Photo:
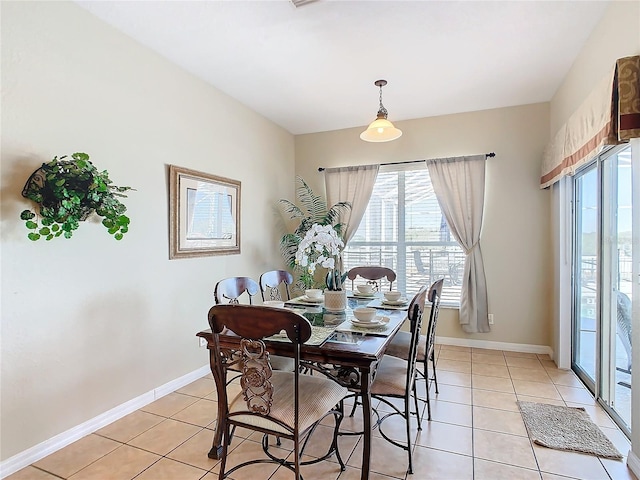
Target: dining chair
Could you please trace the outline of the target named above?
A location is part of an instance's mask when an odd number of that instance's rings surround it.
[[[236,304],[240,303],[239,299],[245,292],[248,296],[249,304],[253,304],[253,297],[258,294],[260,288],[257,282],[251,278],[247,277],[230,277],[222,280],[218,281],[214,288],[214,297],[216,304],[232,303]]]
[[[213,336],[214,355],[211,355],[211,366],[217,390],[217,401],[223,405],[224,415],[218,421],[219,428],[224,428],[221,460],[218,477],[221,480],[228,477],[241,468],[258,463],[275,463],[293,471],[296,479],[301,479],[300,466],[320,462],[335,454],[342,471],[346,470],[338,449],[337,435],[343,415],[343,398],[348,392],[346,388],[331,380],[320,376],[312,376],[301,373],[300,364],[301,347],[311,336],[311,325],[307,319],[289,310],[259,306],[229,304],[212,306],[209,311],[208,318]],[[268,458],[258,458],[245,461],[226,471],[228,449],[235,426],[262,433],[262,448]],[[288,372],[273,370],[264,338],[283,333],[291,343],[295,369]],[[301,461],[301,457],[308,441],[318,425],[327,417],[334,415],[333,438],[327,452],[322,457]],[[268,435],[290,439],[294,444],[293,459],[276,457],[269,449]],[[220,345],[219,335],[227,328],[240,337],[240,359],[230,355]],[[240,368],[243,372],[240,381],[241,391],[231,396],[227,390],[227,370]]]
[[[290,285],[292,285],[294,280],[292,274],[284,270],[272,270],[263,273],[259,279],[259,284],[263,301],[268,300],[290,300]],[[283,289],[287,298],[283,298]]]
[[[416,389],[417,354],[423,315],[428,290],[425,285],[414,297],[410,303],[407,315],[410,323],[410,336],[409,353],[406,359],[400,358],[385,354],[377,367],[371,389],[371,397],[380,401],[388,406],[391,411],[378,418],[377,425],[381,436],[392,444],[405,450],[408,454],[408,473],[413,474],[412,459],[411,432],[410,431],[412,410],[411,405],[412,397],[419,430],[421,430],[421,422]],[[404,419],[406,428],[406,443],[402,443],[386,434],[381,425],[386,419],[397,415]],[[399,399],[403,402],[401,407],[397,405]]]
[[[217,282],[214,291],[214,298],[217,305],[228,303],[229,304],[240,304],[240,300],[246,292],[250,306],[253,304],[253,298],[260,290],[259,284],[250,277],[230,277]],[[294,367],[294,363],[291,358],[273,355],[272,358],[272,364],[275,369],[282,370],[292,370]]]
[[[420,335],[418,340],[417,361],[423,367],[422,372],[419,368],[417,371],[420,376],[426,382],[426,393],[427,415],[429,422],[431,419],[431,410],[429,388],[429,381],[431,380],[435,387],[435,394],[439,393],[438,388],[435,357],[435,340],[438,316],[444,280],[444,278],[437,280],[430,286],[427,297],[431,305],[431,309],[426,331],[426,335]],[[392,341],[386,349],[385,354],[391,356],[400,358],[404,360],[410,358],[410,350],[413,339],[412,333],[404,331],[399,331],[394,337]],[[433,371],[433,377],[429,379],[429,362],[431,362]],[[418,415],[419,428],[421,428],[422,417]]]
[[[355,282],[358,277],[365,279],[367,283],[372,285],[375,291],[380,291],[381,284],[380,280],[386,278],[389,283],[389,290],[393,290],[393,283],[396,279],[396,274],[391,268],[380,266],[358,266],[350,269],[346,277],[351,280],[352,291],[355,291]]]

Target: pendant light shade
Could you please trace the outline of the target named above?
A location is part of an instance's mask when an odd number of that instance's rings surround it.
[[[388,113],[382,102],[382,87],[387,84],[387,80],[377,80],[374,84],[380,88],[379,107],[376,120],[371,123],[365,131],[360,134],[361,139],[368,142],[386,142],[394,140],[398,138],[402,135],[402,131],[394,127],[394,126],[387,118]]]

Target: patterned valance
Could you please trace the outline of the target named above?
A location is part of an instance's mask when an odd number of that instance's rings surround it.
[[[546,188],[559,180],[566,175],[571,175],[581,166],[590,160],[601,151],[604,146],[618,144],[640,136],[640,55],[618,59],[612,72],[601,81],[578,109],[560,129],[545,149],[542,167],[541,188]]]

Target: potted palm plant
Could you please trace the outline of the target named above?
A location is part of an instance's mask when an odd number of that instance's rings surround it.
[[[339,202],[329,208],[323,197],[314,193],[311,188],[300,176],[296,177],[297,186],[296,191],[297,203],[284,199],[279,200],[291,220],[297,220],[298,224],[294,231],[283,235],[280,242],[281,252],[286,263],[291,270],[297,274],[297,285],[300,291],[318,285],[315,279],[316,267],[310,272],[308,267],[303,267],[300,263],[296,263],[296,255],[299,251],[301,242],[314,225],[323,226],[331,226],[335,232],[337,237],[342,241],[342,225],[339,221],[341,213],[351,209],[351,204],[347,202]],[[327,288],[340,291],[346,274],[341,273],[342,264],[340,255],[336,255],[333,266],[329,271],[331,279],[327,276]]]

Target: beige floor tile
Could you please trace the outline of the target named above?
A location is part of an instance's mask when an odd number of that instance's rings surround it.
[[[470,405],[472,396],[470,388],[454,386],[450,385],[444,386],[439,386],[439,394],[435,394],[435,390],[431,390],[431,398],[439,400],[444,401],[459,403]]]
[[[506,378],[489,376],[479,375],[472,375],[472,384],[474,389],[497,391],[503,392],[514,393],[513,385],[511,379]]]
[[[166,418],[139,410],[130,414],[97,431],[96,434],[121,442],[125,443],[161,422]]]
[[[474,430],[474,457],[478,458],[530,469],[537,469],[536,461],[528,437],[524,437],[482,430]]]
[[[540,472],[536,469],[527,469],[490,461],[475,458],[474,463],[474,480],[540,480]]]
[[[441,351],[447,350],[448,351],[469,352],[471,352],[471,347],[462,346],[454,345],[443,345],[445,344],[441,345],[440,346]]]
[[[555,366],[555,361],[554,363],[552,359],[548,354],[537,354],[537,358],[542,362],[552,362]]]
[[[357,468],[347,467],[345,471],[341,475],[339,478],[341,480],[361,480],[361,470]],[[384,480],[399,479],[404,480],[407,475],[403,473],[401,477],[392,477],[385,475],[381,475],[374,472],[370,472],[368,479],[371,480]],[[325,479],[319,478],[311,479],[307,480],[323,480]],[[288,479],[292,478],[290,475]],[[307,477],[304,478],[307,479]]]
[[[433,400],[431,405],[432,415],[432,420],[444,423],[448,423],[462,426],[471,427],[472,425],[472,407],[469,405],[439,400]],[[427,420],[426,415],[423,424]]]
[[[511,367],[515,367],[535,369],[544,369],[540,361],[536,358],[531,358],[510,356],[506,356],[505,359],[507,366]]]
[[[206,472],[206,470],[202,470],[189,465],[166,458],[162,458],[136,477],[136,480],[174,480],[178,479],[183,480],[199,480]]]
[[[597,403],[594,398],[588,390],[584,387],[573,387],[561,385],[556,385],[556,388],[565,402],[569,402],[590,405],[596,405]]]
[[[562,400],[546,398],[517,394],[518,401],[547,404],[551,405],[566,406],[566,403]]]
[[[557,371],[547,370],[547,373],[551,379],[554,384],[558,385],[569,386],[579,388],[584,387],[584,385],[576,375],[572,373],[567,373],[563,371]]]
[[[615,424],[604,410],[600,405],[591,405],[581,404],[570,402],[566,402],[567,406],[584,408],[591,418],[594,423],[601,427],[613,428],[617,428]]]
[[[495,355],[490,355],[479,353],[472,353],[472,361],[474,364],[491,365],[500,365],[505,366],[506,364],[505,358],[503,356]]]
[[[504,353],[505,358],[508,357],[517,357],[526,358],[539,359],[538,355],[534,353],[525,352],[507,351],[502,352]]]
[[[545,370],[541,369],[532,369],[516,367],[509,367],[509,372],[512,379],[525,380],[533,382],[548,383],[553,383],[551,379]]]
[[[120,447],[121,443],[93,434],[91,434],[34,463],[34,466],[46,471],[64,478],[69,477],[97,460]]]
[[[378,474],[401,478],[405,478],[408,467],[408,457],[407,452],[393,445],[381,437],[375,436],[372,439],[372,450],[370,470]],[[362,458],[363,442],[361,439],[358,443],[353,453],[347,462],[348,466],[359,469],[362,465]],[[393,458],[393,462],[388,460]]]
[[[305,480],[336,480],[342,472],[339,465],[337,463],[328,461],[323,461],[318,463],[301,467],[301,473]],[[269,478],[269,480],[292,480],[294,477],[293,473],[288,469],[284,467],[279,467],[276,471],[274,475]]]
[[[532,382],[524,380],[518,380],[514,379],[513,382],[516,394],[521,395],[535,396],[559,400],[563,399],[553,384],[549,384],[537,382]]]
[[[228,454],[226,468],[227,471],[239,464],[246,461],[257,459],[264,459],[268,458],[263,451],[260,443],[249,440],[244,440]],[[230,476],[235,480],[269,478],[278,468],[278,464],[268,464],[257,464],[242,468]],[[289,451],[272,446],[270,450],[273,454],[281,458],[287,458],[290,453]]]
[[[206,427],[216,420],[218,404],[215,402],[208,400],[202,399],[173,415],[171,418],[184,422],[199,426]]]
[[[473,349],[472,347],[472,353],[475,354],[496,355],[504,357],[504,354],[502,350],[479,348],[474,347]]]
[[[480,429],[521,436],[527,436],[526,428],[519,412],[513,412],[489,408],[473,406],[473,425],[474,429]]]
[[[167,457],[187,464],[202,469],[209,470],[219,463],[219,460],[211,459],[207,456],[212,447],[214,432],[207,430],[202,430],[167,454]],[[234,447],[240,442],[232,441],[231,446]]]
[[[445,359],[466,362],[471,362],[471,352],[469,351],[452,350],[442,349],[438,357],[438,362]]]
[[[193,425],[188,424],[171,419],[168,419],[135,438],[131,440],[128,444],[160,455],[165,455],[193,436],[201,430],[201,428]]]
[[[195,381],[176,391],[176,393],[181,393],[181,394],[194,396],[202,398],[213,393],[216,389],[215,383],[213,379],[208,376],[202,378]]]
[[[129,480],[141,472],[160,459],[161,457],[152,453],[126,445],[122,446],[90,465],[71,477],[70,480]]]
[[[606,459],[602,458],[600,460],[608,474],[609,474],[612,480],[637,480],[637,478],[629,468],[626,463],[626,458],[621,460]]]
[[[467,373],[450,372],[450,371],[443,370],[441,371],[437,371],[437,377],[439,386],[446,385],[452,385],[466,387],[471,387],[471,374]]]
[[[473,478],[473,458],[471,457],[419,446],[416,446],[413,457],[413,475],[407,475],[408,480],[443,480],[448,479],[465,480]]]
[[[587,480],[598,480],[607,479],[608,476],[603,466],[597,457],[590,455],[552,449],[534,445],[534,451],[539,467],[540,471],[550,473]]]
[[[471,362],[462,362],[454,360],[443,359],[437,361],[436,366],[438,372],[443,371],[447,371],[470,374],[471,372]]]
[[[505,378],[511,378],[507,367],[503,365],[472,363],[472,373],[477,375],[492,376],[500,377]]]
[[[422,432],[418,432],[415,442],[418,445],[431,448],[469,456],[473,455],[472,442],[472,428],[433,421],[431,422],[425,422]]]
[[[542,480],[581,480],[574,477],[572,477],[562,476],[544,472],[541,472]]]
[[[473,405],[478,406],[516,412],[520,412],[516,402],[516,395],[511,393],[496,392],[480,390],[473,390]]]
[[[198,399],[192,396],[175,393],[171,393],[141,408],[142,411],[165,417],[171,417],[181,410],[198,401]]]
[[[60,477],[55,476],[32,466],[29,466],[24,468],[5,478],[5,480],[59,480]]]
[[[600,427],[600,429],[614,445],[624,457],[626,457],[631,447],[631,443],[624,433],[620,429],[616,427],[612,428]]]

